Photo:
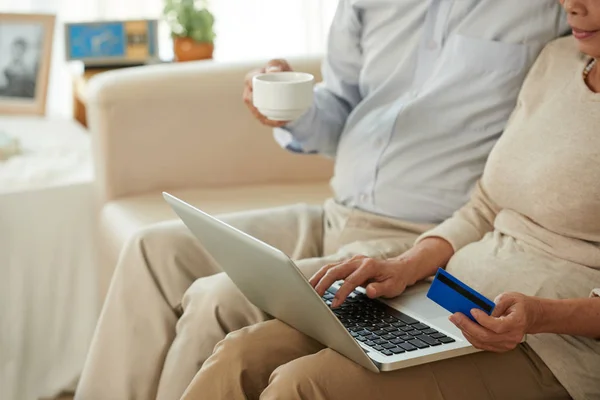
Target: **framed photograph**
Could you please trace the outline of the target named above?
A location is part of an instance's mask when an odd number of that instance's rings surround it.
[[[142,65],[158,61],[157,20],[125,20],[122,21],[82,22],[65,24],[65,44],[67,61],[78,60],[83,62],[86,67],[108,67]]]
[[[0,13],[0,114],[30,114],[45,115],[46,100],[52,49],[55,17],[51,15],[31,14],[10,14]]]

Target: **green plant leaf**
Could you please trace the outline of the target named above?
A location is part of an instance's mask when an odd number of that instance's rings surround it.
[[[213,28],[214,26],[214,15],[208,10],[208,0],[165,0],[163,12],[163,17],[169,26],[173,36],[189,37],[199,42],[213,42],[215,35]]]

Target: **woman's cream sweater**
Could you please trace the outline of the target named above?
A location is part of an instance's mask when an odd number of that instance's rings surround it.
[[[517,291],[525,294],[557,299],[585,297],[600,287],[600,94],[592,93],[581,76],[588,59],[578,52],[574,39],[569,37],[555,41],[547,46],[529,74],[519,97],[517,106],[502,137],[490,155],[483,175],[469,203],[449,219],[422,237],[438,236],[448,240],[457,252],[446,268],[492,299],[502,292]],[[600,341],[585,338],[551,334],[528,335],[527,342],[543,360],[575,399],[600,399]]]

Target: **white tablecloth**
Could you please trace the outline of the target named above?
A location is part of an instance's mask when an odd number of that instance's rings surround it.
[[[98,312],[94,240],[96,214],[93,200],[92,179],[93,178],[89,135],[72,121],[34,118],[0,117],[0,130],[19,138],[24,154],[0,163],[0,400],[27,400],[55,394],[72,383],[79,375],[87,350]]]

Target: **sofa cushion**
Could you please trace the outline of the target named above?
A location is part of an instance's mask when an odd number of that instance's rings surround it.
[[[327,182],[314,183],[287,185],[277,185],[175,190],[168,192],[173,195],[211,214],[215,215],[245,210],[266,208],[296,203],[321,204],[332,193]],[[102,298],[106,290],[120,252],[128,239],[140,229],[152,224],[177,218],[176,214],[170,209],[160,193],[150,193],[145,195],[122,198],[108,203],[103,206],[100,216],[101,242],[102,246],[99,282]]]

